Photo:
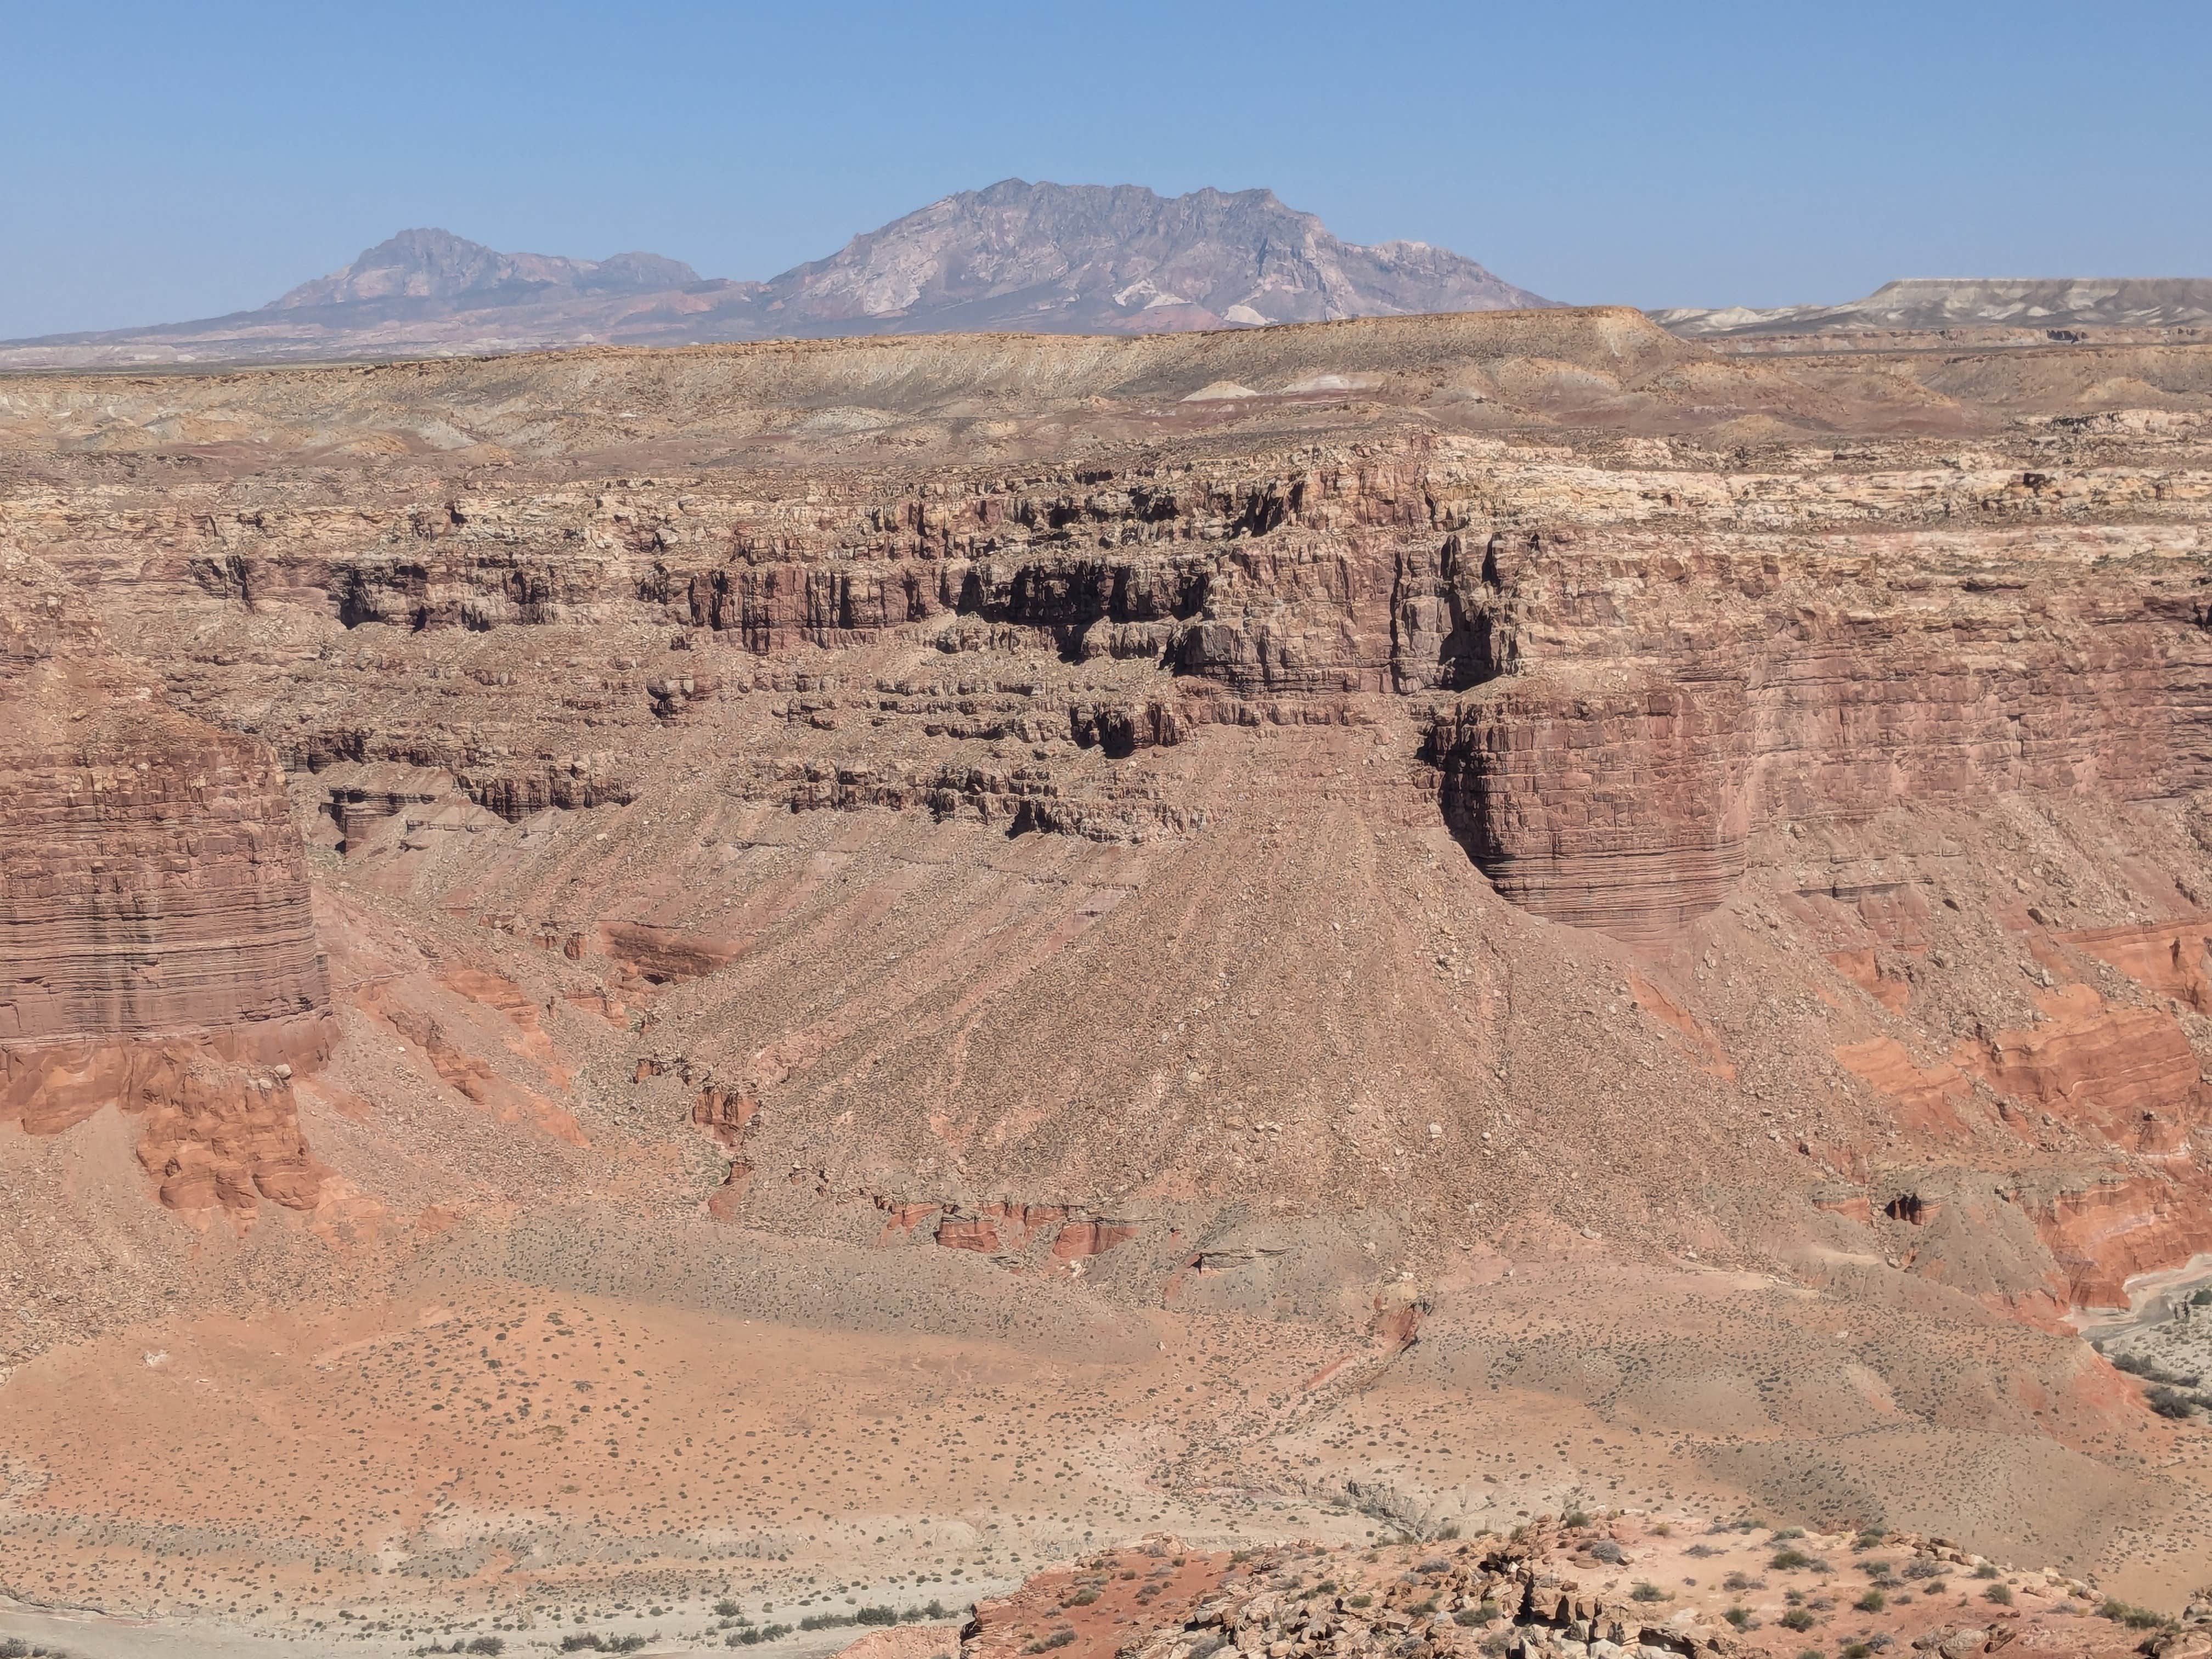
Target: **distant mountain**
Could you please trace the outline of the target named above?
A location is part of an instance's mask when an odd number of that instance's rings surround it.
[[[2179,278],[1917,278],[1891,282],[1865,298],[1832,307],[1659,310],[1649,314],[1680,337],[1701,337],[1982,327],[2108,327],[2155,328],[2212,325],[2212,279]]]
[[[684,263],[637,252],[597,261],[497,251],[438,229],[405,230],[331,275],[301,285],[260,309],[188,323],[0,343],[0,368],[477,354],[590,343],[670,344],[787,337],[969,331],[1131,333],[1209,329],[1364,316],[1545,307],[1552,303],[1448,251],[1407,240],[1367,246],[1340,241],[1314,216],[1288,208],[1267,191],[1199,191],[1169,199],[1141,187],[1006,182],[946,198],[765,283],[702,280]]]
[[[542,255],[502,253],[439,229],[406,230],[360,255],[352,264],[325,277],[301,284],[263,309],[286,310],[400,301],[509,302],[556,289],[582,292],[647,292],[695,284],[700,280],[690,265],[654,254],[632,252],[596,262]]]
[[[833,258],[799,267],[765,285],[764,313],[804,325],[793,331],[932,331],[945,329],[1125,333],[1334,319],[1357,316],[1536,307],[1551,302],[1499,279],[1472,259],[1419,242],[1397,241],[1369,247],[1340,241],[1314,216],[1288,208],[1264,189],[1231,193],[1206,189],[1170,199],[1138,186],[1073,186],[1010,181],[948,198],[854,240]]]

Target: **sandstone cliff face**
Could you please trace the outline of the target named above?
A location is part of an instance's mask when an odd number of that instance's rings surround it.
[[[11,970],[0,992],[0,1042],[23,1044],[94,1036],[137,1038],[287,1022],[326,1007],[329,994],[307,907],[304,856],[274,758],[263,745],[148,704],[125,713],[78,708],[74,717],[17,726],[0,752],[0,951]],[[64,700],[103,698],[109,688],[81,683],[68,688]]]
[[[10,621],[0,676],[0,1115],[34,1134],[56,1134],[110,1103],[141,1119],[140,1158],[164,1206],[249,1215],[262,1198],[297,1209],[315,1204],[323,1173],[306,1151],[289,1079],[323,1060],[332,1039],[330,988],[310,913],[304,852],[274,755],[257,740],[175,714],[105,659],[82,608],[11,556],[5,589]]]

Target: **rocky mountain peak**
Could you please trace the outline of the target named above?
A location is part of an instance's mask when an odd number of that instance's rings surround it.
[[[1550,302],[1498,279],[1475,261],[1413,241],[1366,247],[1337,239],[1316,216],[1289,208],[1264,188],[1231,192],[1206,188],[1170,198],[1138,185],[1070,185],[1012,179],[945,198],[851,242],[835,257],[801,266],[769,283],[772,307],[795,311],[811,320],[889,323],[951,312],[963,320],[935,325],[1117,332],[1333,319],[1349,316],[1540,307]]]

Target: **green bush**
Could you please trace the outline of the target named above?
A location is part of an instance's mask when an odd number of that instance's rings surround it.
[[[1984,1592],[1984,1599],[1990,1603],[2001,1606],[2010,1606],[2014,1599],[2011,1589],[2002,1583],[1990,1584]]]
[[[1750,1628],[1753,1617],[1747,1609],[1741,1606],[1735,1606],[1727,1609],[1723,1614],[1724,1619],[1735,1628],[1740,1631]]]
[[[1784,1627],[1801,1632],[1810,1629],[1816,1621],[1815,1617],[1810,1611],[1803,1607],[1794,1607],[1784,1613],[1779,1621]]]
[[[1632,1600],[1640,1602],[1655,1602],[1668,1599],[1667,1592],[1657,1586],[1648,1582],[1639,1581],[1634,1586],[1631,1593]]]
[[[2099,1609],[2101,1616],[2131,1629],[2142,1630],[2162,1629],[2167,1627],[2172,1621],[2154,1610],[2109,1598]]]
[[[854,1616],[854,1623],[863,1626],[893,1626],[898,1622],[899,1616],[896,1609],[887,1606],[860,1607]]]
[[[793,1632],[793,1626],[772,1623],[764,1626],[747,1627],[732,1632],[726,1638],[726,1646],[751,1645],[775,1641]]]
[[[1786,1547],[1775,1553],[1768,1563],[1771,1569],[1782,1571],[1791,1571],[1802,1569],[1812,1565],[1813,1558],[1803,1552],[1794,1547]]]
[[[467,1644],[465,1650],[470,1655],[486,1656],[488,1659],[494,1659],[503,1652],[506,1645],[502,1638],[493,1634],[476,1638]]]
[[[1869,1589],[1852,1604],[1857,1611],[1871,1613],[1883,1611],[1888,1601],[1883,1591],[1878,1589]]]
[[[2150,1388],[2146,1396],[2151,1409],[2159,1415],[2175,1419],[2185,1419],[2194,1415],[2197,1402],[2176,1387],[2161,1383]]]

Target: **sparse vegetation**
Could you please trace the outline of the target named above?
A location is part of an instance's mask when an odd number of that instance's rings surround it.
[[[1856,1611],[1870,1613],[1882,1612],[1887,1605],[1887,1597],[1881,1589],[1869,1589],[1856,1600],[1852,1605]]]
[[[1803,1552],[1794,1547],[1785,1547],[1773,1553],[1768,1565],[1776,1571],[1795,1571],[1812,1566],[1814,1558]]]
[[[1656,1602],[1669,1599],[1668,1593],[1656,1585],[1646,1581],[1638,1581],[1633,1587],[1631,1593],[1632,1599],[1639,1602]]]
[[[1802,1632],[1810,1629],[1817,1622],[1815,1615],[1808,1609],[1801,1607],[1790,1608],[1781,1615],[1779,1621],[1785,1628]]]
[[[2001,1606],[2010,1606],[2014,1599],[2011,1589],[2002,1583],[1993,1583],[1984,1589],[1984,1599],[1991,1603]]]
[[[2146,1399],[2152,1410],[2159,1415],[2173,1419],[2185,1419],[2193,1416],[2197,1407],[2197,1401],[2176,1387],[2161,1383],[2152,1387],[2147,1393]]]

